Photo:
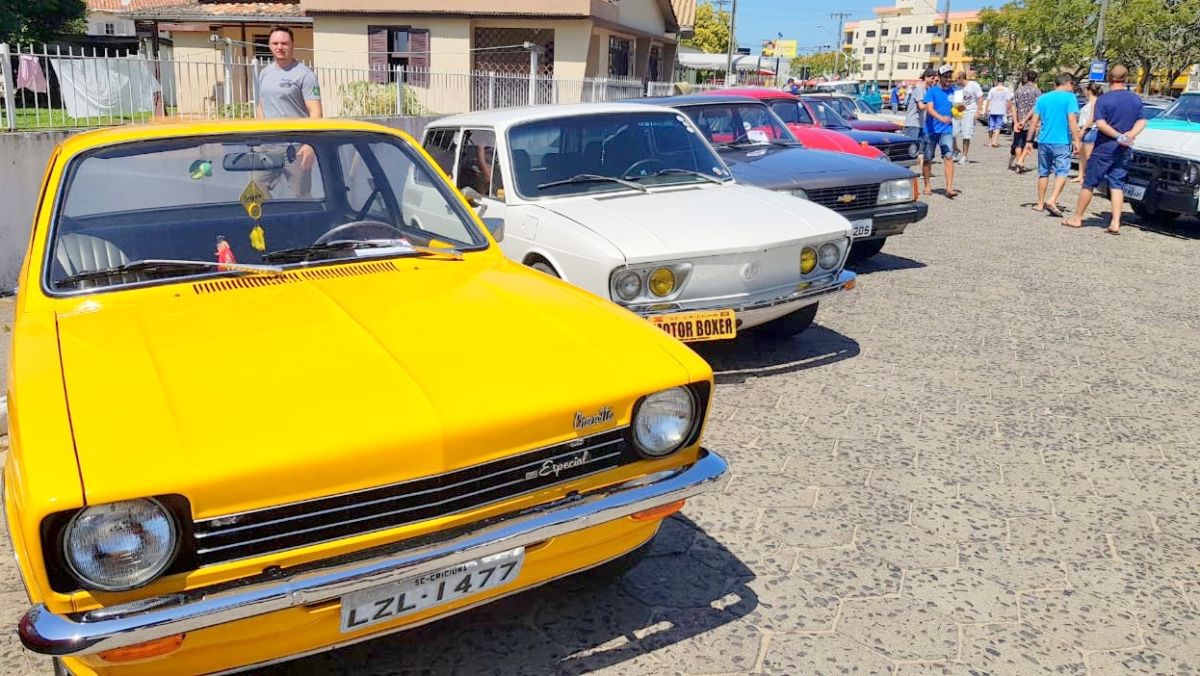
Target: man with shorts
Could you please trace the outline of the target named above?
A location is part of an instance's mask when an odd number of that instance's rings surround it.
[[[1009,103],[1013,96],[1011,91],[1001,82],[997,82],[989,91],[987,96],[988,128],[991,137],[990,142],[990,147],[998,147],[998,140],[1004,123],[1005,115],[1009,107]]]
[[[1055,78],[1056,88],[1039,97],[1035,105],[1030,128],[1030,135],[1038,139],[1038,170],[1037,201],[1033,209],[1062,219],[1062,213],[1057,204],[1069,174],[1072,154],[1081,148],[1081,136],[1078,124],[1079,106],[1074,94],[1074,77],[1068,73],[1061,73]],[[1055,184],[1048,201],[1045,199],[1051,173],[1055,175]]]
[[[1087,167],[1074,218],[1063,219],[1063,225],[1078,228],[1082,226],[1081,219],[1090,203],[1095,188],[1102,182],[1107,182],[1111,204],[1110,225],[1105,229],[1109,234],[1119,235],[1121,214],[1123,207],[1123,191],[1132,142],[1146,128],[1146,121],[1143,117],[1143,103],[1139,96],[1125,88],[1129,70],[1124,65],[1115,65],[1110,72],[1110,91],[1102,95],[1096,102],[1094,116],[1098,133]]]
[[[1028,137],[1028,126],[1032,116],[1034,106],[1041,93],[1036,83],[1038,74],[1035,70],[1029,70],[1022,74],[1021,83],[1014,95],[1009,105],[1009,113],[1014,125],[1012,145],[1010,152],[1009,169],[1025,173],[1025,160],[1033,140]],[[1032,144],[1035,149],[1037,144]]]
[[[936,79],[936,71],[929,67],[923,73],[920,79],[908,90],[905,105],[905,117],[903,133],[911,138],[922,139],[926,115],[924,108],[924,100],[927,89],[933,85]]]
[[[960,135],[962,146],[962,151],[959,163],[965,165],[969,163],[969,151],[975,128],[978,121],[979,108],[983,95],[980,85],[971,77],[974,73],[960,72],[958,76],[958,86],[962,93],[962,111]]]
[[[943,65],[938,70],[939,80],[938,84],[928,89],[924,98],[926,114],[924,160],[922,167],[925,188],[923,194],[931,194],[932,161],[940,149],[946,173],[946,198],[953,199],[958,195],[953,187],[954,171],[953,148],[953,101],[954,87],[952,81],[953,73],[949,65]]]
[[[275,60],[260,72],[256,85],[257,98],[256,118],[321,118],[323,114],[319,85],[315,73],[303,63],[294,58],[294,37],[291,28],[281,26],[273,28],[268,38],[268,45]],[[311,194],[312,170],[316,156],[310,145],[300,145],[295,153],[287,152],[288,160],[281,172],[288,177],[290,186],[297,197],[307,197]],[[270,182],[272,188],[279,178],[275,175]]]

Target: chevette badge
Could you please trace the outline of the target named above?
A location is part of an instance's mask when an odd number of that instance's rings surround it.
[[[602,407],[595,415],[586,415],[580,411],[576,412],[574,418],[574,429],[578,431],[598,425],[610,422],[614,419],[614,414],[611,407]]]
[[[857,196],[854,194],[844,194],[837,198],[838,203],[846,204],[850,203],[856,200]]]
[[[584,466],[591,460],[589,452],[585,449],[572,457],[568,459],[548,459],[543,462],[541,466],[536,469],[527,471],[525,475],[525,480],[532,480],[542,477],[553,476],[557,479],[562,472]]]

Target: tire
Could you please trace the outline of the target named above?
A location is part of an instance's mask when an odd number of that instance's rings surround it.
[[[748,330],[746,333],[756,338],[764,338],[777,340],[789,338],[799,334],[808,329],[815,319],[819,304],[813,304]]]
[[[864,261],[878,254],[883,248],[888,238],[883,238],[854,242],[851,247],[849,258],[852,261]]]
[[[1160,210],[1149,207],[1140,202],[1131,201],[1131,207],[1135,213],[1143,223],[1154,224],[1167,225],[1175,221],[1181,214],[1174,212]]]
[[[541,259],[534,259],[527,263],[528,266],[552,277],[561,278],[555,269],[547,262]]]

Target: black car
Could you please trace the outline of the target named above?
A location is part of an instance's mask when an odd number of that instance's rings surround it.
[[[860,260],[875,255],[882,249],[888,237],[902,234],[909,224],[922,220],[927,214],[928,206],[917,200],[916,175],[906,168],[847,154],[804,148],[764,102],[746,97],[706,95],[635,99],[639,102],[676,108],[687,115],[712,144],[732,171],[737,182],[767,189],[785,191],[833,210],[851,222],[854,241],[850,256]]]

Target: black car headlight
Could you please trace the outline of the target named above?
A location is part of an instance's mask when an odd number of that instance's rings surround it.
[[[87,588],[105,591],[124,591],[145,585],[159,576],[170,566],[179,548],[179,528],[172,514],[158,500],[140,499],[83,508],[71,519],[62,533],[62,551],[70,572]]]
[[[697,421],[698,406],[692,391],[685,387],[675,387],[651,394],[643,399],[634,414],[633,429],[633,439],[638,449],[645,455],[651,457],[663,457],[681,448],[691,436]]]

